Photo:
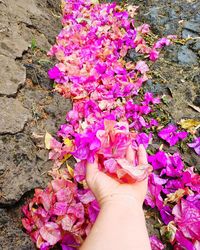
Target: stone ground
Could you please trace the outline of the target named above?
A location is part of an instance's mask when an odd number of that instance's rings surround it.
[[[5,250],[30,250],[35,249],[28,236],[22,231],[20,207],[31,195],[35,187],[45,187],[48,180],[47,171],[53,166],[48,160],[48,153],[44,148],[44,135],[46,130],[53,134],[65,120],[66,111],[70,109],[71,102],[52,92],[52,82],[48,79],[46,71],[55,63],[47,57],[46,53],[55,40],[56,36],[61,28],[60,21],[60,15],[59,0],[0,0],[0,107],[0,115],[1,119],[0,126],[0,249]],[[146,22],[150,24],[154,33],[160,36],[168,34],[177,34],[181,40],[191,36],[190,41],[183,40],[165,49],[159,61],[152,65],[152,79],[148,81],[145,88],[157,94],[165,95],[165,103],[162,107],[160,115],[166,122],[171,121],[179,122],[181,118],[191,118],[200,119],[200,8],[200,2],[196,0],[146,0],[142,1],[129,1],[140,6],[138,22]],[[182,149],[184,154],[184,159],[187,165],[194,165],[200,168],[200,159],[190,151]],[[157,233],[154,221],[149,217],[148,224],[149,231]],[[133,61],[136,55],[130,52],[129,56]],[[156,148],[157,144],[152,146]]]

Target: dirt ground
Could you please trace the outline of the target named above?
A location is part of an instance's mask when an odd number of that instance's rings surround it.
[[[53,164],[48,160],[48,153],[44,148],[44,135],[46,131],[55,134],[60,124],[64,123],[66,112],[71,108],[71,102],[52,92],[52,83],[47,76],[47,70],[55,63],[45,55],[61,29],[59,0],[0,0],[0,103],[1,107],[0,112],[1,119],[0,124],[0,250],[30,250],[35,249],[28,236],[22,231],[20,206],[32,195],[34,187],[45,187],[48,180],[47,172]],[[145,89],[162,96],[164,101],[159,114],[165,124],[170,121],[179,122],[181,118],[191,118],[200,119],[200,37],[200,2],[196,0],[146,0],[142,1],[128,1],[140,7],[137,23],[145,22],[150,24],[154,33],[159,36],[170,34],[178,35],[180,41],[164,50],[160,59],[150,67],[152,72],[151,79],[145,84]],[[185,164],[194,165],[200,170],[200,159],[188,149],[182,148]],[[158,234],[155,221],[151,217],[147,220],[149,232]],[[129,51],[129,58],[133,61],[135,55]],[[156,142],[152,147],[157,148]],[[187,41],[189,35],[191,39]]]

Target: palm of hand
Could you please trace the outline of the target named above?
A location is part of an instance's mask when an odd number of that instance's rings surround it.
[[[86,178],[88,185],[93,192],[96,198],[100,204],[101,205],[108,201],[109,201],[116,197],[128,196],[131,197],[136,200],[142,205],[143,202],[147,191],[147,179],[143,180],[145,181],[138,182],[131,184],[122,184],[112,178],[98,169],[98,160],[99,159],[95,158],[95,162],[93,164],[89,164],[87,165],[87,169]],[[126,160],[127,159],[134,166],[136,154],[137,153],[139,164],[140,165],[144,164],[148,164],[147,159],[146,151],[142,145],[140,145],[138,151],[134,151],[130,146],[127,150]]]

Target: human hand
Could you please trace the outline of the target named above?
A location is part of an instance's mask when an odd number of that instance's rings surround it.
[[[98,157],[95,157],[94,163],[87,163],[86,180],[88,185],[94,194],[101,207],[106,203],[114,201],[114,202],[122,200],[124,201],[133,200],[140,206],[142,206],[147,190],[147,177],[145,180],[131,184],[125,184],[120,183],[116,180],[99,170],[98,165]],[[146,151],[143,145],[140,145],[137,151],[133,150],[131,146],[128,147],[126,155],[126,159],[134,166],[136,156],[137,154],[139,165],[144,165],[148,164]]]

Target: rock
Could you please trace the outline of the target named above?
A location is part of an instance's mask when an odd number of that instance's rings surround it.
[[[0,134],[14,134],[23,130],[25,124],[31,117],[30,111],[29,111],[23,107],[21,103],[17,100],[13,98],[0,97],[0,108],[1,106],[0,113],[1,120],[0,125]]]
[[[14,23],[13,24],[9,24],[8,29],[4,31],[0,41],[0,54],[7,56],[14,59],[16,58],[20,58],[22,56],[23,52],[27,50],[29,45],[30,45],[31,41],[30,39],[30,42],[25,41],[25,39],[20,35],[20,31],[18,25]]]
[[[197,52],[200,50],[200,41],[198,40],[193,44],[192,49]]]
[[[187,21],[184,25],[184,28],[191,31],[195,33],[198,33],[199,35],[200,31],[200,22],[191,21]]]
[[[25,68],[21,65],[18,64],[14,59],[1,55],[0,56],[0,76],[1,74],[0,83],[0,94],[9,96],[14,95],[16,94],[20,86],[24,85],[26,77],[26,72]]]
[[[61,96],[57,93],[54,93],[52,97],[51,103],[46,107],[45,108],[45,112],[46,112],[51,115],[52,115],[57,118],[55,119],[59,119],[64,116],[65,116],[67,112],[71,109],[71,104],[70,100],[65,98]]]
[[[31,190],[37,187],[45,187],[45,179],[42,175],[43,172],[50,170],[50,166],[48,164],[48,170],[45,165],[47,160],[40,161],[36,156],[37,154],[37,148],[34,144],[29,136],[21,133],[13,136],[11,135],[0,136],[0,168],[2,169],[0,177],[0,205],[8,206],[14,204],[21,199],[22,195]]]
[[[198,63],[197,59],[198,61],[198,59],[195,53],[191,50],[186,47],[188,46],[183,46],[179,49],[178,54],[178,60],[180,64],[193,65],[199,64]]]
[[[21,218],[21,215],[19,210],[15,211],[14,216],[15,214],[15,218],[10,217],[10,210],[6,209],[0,209],[0,249],[5,250],[35,250],[34,244],[31,240],[29,236],[25,234],[22,230],[22,225],[21,225],[16,222],[16,218]]]
[[[182,38],[187,39],[189,37],[196,37],[196,34],[193,32],[186,29],[183,29],[182,34]]]
[[[199,107],[200,107],[200,96],[196,96],[193,102],[193,104]]]

